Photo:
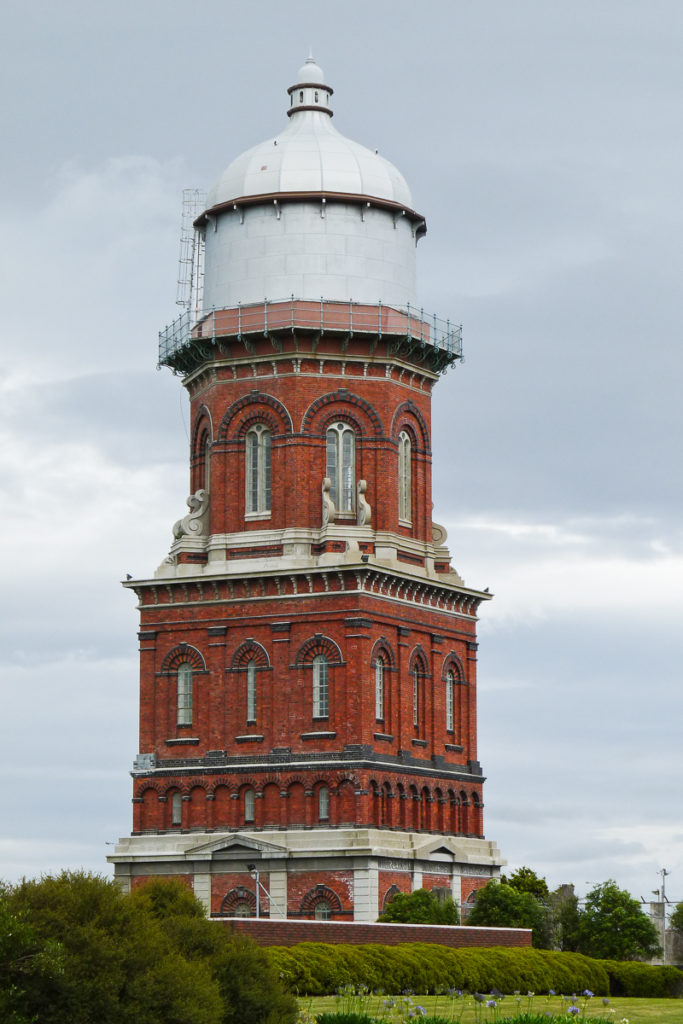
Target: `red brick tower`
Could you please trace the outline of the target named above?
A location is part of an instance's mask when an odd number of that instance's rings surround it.
[[[482,777],[476,750],[476,612],[488,595],[467,587],[451,566],[443,528],[431,522],[431,391],[441,372],[460,358],[460,330],[415,306],[415,248],[426,229],[401,175],[388,161],[340,135],[332,126],[331,94],[320,68],[309,57],[290,92],[288,128],[236,159],[220,177],[195,225],[197,244],[206,248],[201,311],[188,312],[161,334],[160,362],[182,375],[191,400],[191,511],[174,526],[171,552],[152,578],[126,582],[138,597],[141,618],[140,751],[134,766],[134,829],[110,858],[123,885],[158,874],[186,877],[212,914],[375,920],[390,893],[446,885],[460,902],[499,870],[499,852],[483,838]]]

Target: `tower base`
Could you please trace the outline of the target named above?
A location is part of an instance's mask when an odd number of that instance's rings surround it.
[[[476,891],[499,874],[503,861],[494,842],[476,838],[361,828],[218,832],[185,832],[139,835],[121,839],[108,861],[114,864],[115,878],[125,892],[154,878],[178,878],[191,886],[211,917],[260,917],[374,922],[396,892],[409,892],[421,888],[446,891],[460,907],[464,918]]]

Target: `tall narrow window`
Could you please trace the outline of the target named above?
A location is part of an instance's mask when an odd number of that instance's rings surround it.
[[[254,821],[255,811],[255,795],[253,789],[247,789],[244,793],[244,820],[246,824]]]
[[[405,522],[410,522],[412,517],[411,488],[411,441],[407,432],[403,431],[399,434],[398,451],[399,519]]]
[[[338,512],[345,513],[352,513],[354,509],[355,445],[355,434],[352,428],[344,423],[340,422],[328,429],[326,436],[326,476],[330,478],[331,484],[330,496]]]
[[[191,725],[193,716],[193,670],[191,664],[184,662],[179,665],[177,676],[177,725]]]
[[[413,678],[413,723],[416,728],[420,726],[423,707],[422,707],[424,698],[423,691],[423,685],[425,673],[421,661],[416,661],[412,672]]]
[[[179,792],[175,792],[172,796],[171,801],[171,806],[172,818],[171,816],[172,825],[181,825],[182,821],[182,796]]]
[[[322,654],[318,654],[313,659],[313,718],[327,718],[329,715],[329,665],[327,657]]]
[[[448,670],[446,680],[446,728],[449,732],[454,730],[454,703],[455,675],[453,670]]]
[[[257,719],[257,684],[256,661],[252,659],[247,664],[247,723],[255,723]]]
[[[384,660],[381,655],[377,657],[375,667],[375,692],[376,714],[376,720],[384,720]]]
[[[318,791],[318,814],[319,820],[329,820],[329,790],[326,785],[322,785]]]
[[[271,432],[263,424],[257,424],[248,431],[246,437],[246,513],[268,512],[271,507]]]
[[[211,475],[210,470],[210,464],[211,442],[209,436],[207,435],[204,442],[204,488],[209,494],[210,490],[210,479]]]

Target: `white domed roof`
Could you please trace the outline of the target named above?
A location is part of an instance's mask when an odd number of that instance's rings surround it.
[[[390,202],[412,211],[412,197],[404,177],[390,162],[371,150],[341,135],[333,125],[329,101],[333,89],[325,85],[323,72],[310,56],[299,71],[297,84],[288,89],[291,99],[289,124],[280,134],[259,144],[236,158],[225,170],[207,196],[207,209],[243,198],[278,193],[342,193]]]

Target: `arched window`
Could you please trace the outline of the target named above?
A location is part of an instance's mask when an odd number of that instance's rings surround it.
[[[446,676],[446,729],[452,733],[454,730],[454,725],[455,717],[454,713],[455,701],[455,674],[453,670],[449,669]]]
[[[182,796],[178,791],[172,794],[171,803],[171,821],[172,825],[182,825]]]
[[[330,478],[331,484],[330,496],[338,512],[345,513],[352,513],[354,509],[355,490],[354,486],[355,468],[355,434],[352,428],[343,422],[339,422],[328,429],[326,436],[326,476]]]
[[[423,663],[417,658],[412,671],[413,681],[413,725],[417,728],[420,726],[422,717],[424,700],[424,683],[425,673]]]
[[[232,916],[239,918],[248,918],[252,916],[252,911],[247,901],[243,900],[236,903],[233,909]]]
[[[177,725],[191,725],[193,717],[193,672],[192,665],[187,662],[183,662],[178,666],[177,675]]]
[[[247,664],[247,723],[255,723],[257,719],[257,686],[256,659],[251,659]]]
[[[375,690],[376,720],[384,720],[384,659],[381,655],[377,657],[375,665]]]
[[[313,718],[327,718],[329,715],[329,665],[328,658],[323,654],[317,654],[313,659]]]
[[[330,920],[332,913],[332,909],[329,901],[320,898],[315,905],[314,912],[314,920]]]
[[[412,516],[411,485],[411,441],[407,431],[400,431],[398,442],[398,490],[399,520],[410,523]]]
[[[245,823],[250,823],[254,821],[255,813],[255,797],[254,790],[250,788],[244,791],[244,819]]]
[[[262,424],[257,424],[247,431],[246,440],[246,513],[260,513],[269,511],[271,507],[271,431]]]
[[[319,820],[329,820],[329,789],[326,785],[322,785],[318,791],[318,814]]]

